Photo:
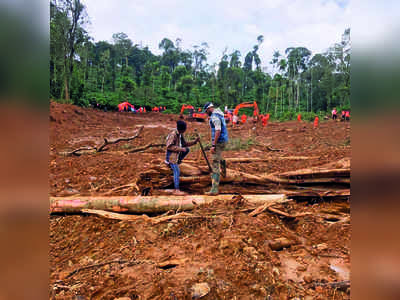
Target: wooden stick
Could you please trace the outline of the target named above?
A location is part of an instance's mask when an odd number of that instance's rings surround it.
[[[266,203],[262,205],[253,210],[250,214],[249,212],[249,216],[253,217],[258,215],[266,210],[270,208],[271,205],[275,205],[277,203]],[[286,203],[294,200],[289,199],[285,201],[281,201],[280,203]]]
[[[84,213],[96,215],[104,218],[109,219],[124,221],[136,221],[142,219],[148,219],[150,218],[146,215],[139,216],[133,215],[129,215],[118,213],[114,213],[102,210],[84,209],[82,209],[81,212]]]
[[[196,132],[198,139],[199,137],[199,142],[200,148],[204,158],[205,159],[209,169],[210,173],[212,173],[212,169],[209,161],[206,154],[200,139],[200,135],[198,133],[196,128],[195,130],[195,134]]]
[[[282,216],[287,218],[294,219],[298,217],[304,217],[302,216],[312,215],[312,213],[301,213],[293,215],[290,215],[285,212],[282,211],[272,207],[268,207],[267,210],[271,212]]]
[[[69,152],[65,153],[66,156],[70,156],[72,155],[79,156],[82,155],[78,152],[83,151],[90,151],[94,153],[96,152],[96,148],[94,147],[82,147],[77,149],[76,149],[71,152]]]
[[[143,151],[149,148],[156,147],[163,147],[166,145],[164,144],[158,144],[150,143],[145,146],[136,148],[126,152],[127,153],[133,153]]]

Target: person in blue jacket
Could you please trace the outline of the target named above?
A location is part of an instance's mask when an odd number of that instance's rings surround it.
[[[222,159],[222,153],[226,146],[229,140],[227,127],[225,121],[224,114],[219,108],[215,108],[211,102],[207,102],[204,106],[204,110],[210,117],[209,123],[211,131],[211,140],[212,148],[211,146],[212,160],[212,173],[211,178],[212,182],[212,186],[210,191],[205,193],[208,195],[218,195],[219,191],[219,187],[220,177],[221,172],[220,165],[222,165],[223,172],[223,176],[226,176],[226,165],[225,160]]]

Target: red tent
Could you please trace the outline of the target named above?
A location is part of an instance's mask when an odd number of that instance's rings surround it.
[[[126,102],[123,102],[119,104],[118,105],[118,110],[121,111],[126,110],[124,109],[128,110],[129,107],[134,108],[134,106],[130,104],[131,103],[124,101]]]

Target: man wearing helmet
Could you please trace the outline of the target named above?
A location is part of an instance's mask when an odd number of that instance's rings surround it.
[[[215,108],[211,102],[207,102],[204,106],[204,110],[210,117],[209,123],[211,131],[211,140],[212,148],[211,146],[212,160],[212,173],[211,177],[212,181],[212,186],[210,191],[205,193],[208,195],[218,195],[219,191],[220,173],[220,164],[222,165],[223,171],[223,175],[226,176],[226,164],[222,157],[222,152],[225,148],[228,141],[228,133],[224,117],[224,113],[218,108]]]

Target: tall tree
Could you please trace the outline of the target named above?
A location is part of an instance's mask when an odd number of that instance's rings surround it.
[[[125,66],[126,67],[128,67],[128,56],[132,47],[132,42],[128,37],[126,33],[121,32],[119,33],[113,34],[113,36],[112,36],[116,51],[120,58],[124,60]]]
[[[76,49],[78,45],[84,42],[85,38],[86,32],[83,27],[86,21],[87,14],[86,13],[85,7],[80,0],[62,0],[58,7],[63,15],[68,19],[61,26],[65,26],[63,32],[65,35],[64,41],[66,42],[64,50],[65,51],[64,66],[65,69],[64,74],[64,85],[65,99],[68,100],[70,99],[70,94],[69,90],[70,82],[72,77],[74,66],[74,62]]]

